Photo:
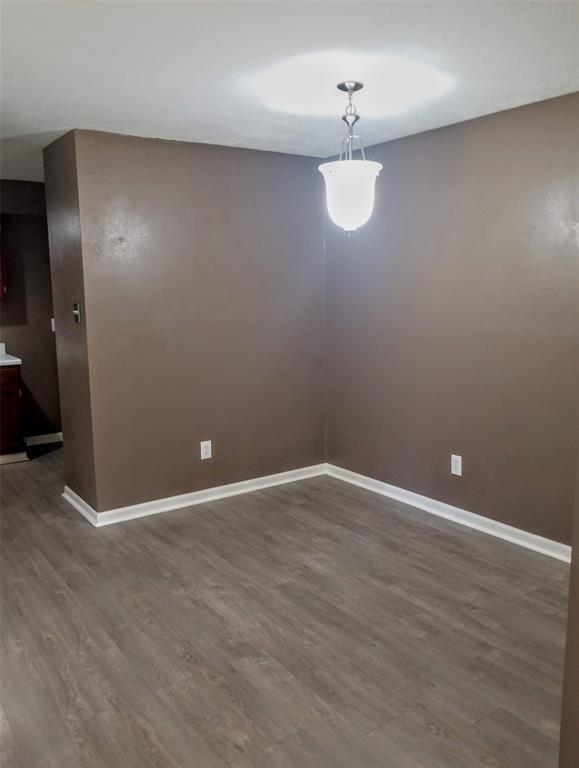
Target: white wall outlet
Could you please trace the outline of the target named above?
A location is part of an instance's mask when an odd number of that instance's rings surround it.
[[[53,318],[51,318],[51,329],[54,334],[55,332],[55,319]]]
[[[453,475],[462,476],[462,456],[458,455],[451,455],[451,474]]]
[[[202,460],[208,459],[212,459],[212,443],[210,439],[206,441],[200,441],[200,456]]]

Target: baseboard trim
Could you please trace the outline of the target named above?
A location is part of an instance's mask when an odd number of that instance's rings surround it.
[[[183,508],[276,486],[326,474],[326,464],[319,464],[265,476],[156,500],[128,506],[103,512],[98,512],[70,488],[66,486],[62,495],[65,500],[69,503],[96,527],[100,527],[127,521],[151,515]]]
[[[61,496],[72,506],[87,520],[94,526],[99,528],[98,515],[97,511],[75,492],[66,485]]]
[[[25,438],[25,442],[27,446],[34,446],[46,444],[58,443],[63,441],[63,435],[61,431],[56,433],[52,433],[41,435],[37,435],[29,436]]]
[[[95,527],[110,525],[213,501],[323,475],[327,475],[406,504],[437,516],[568,563],[571,559],[571,547],[540,536],[416,493],[331,464],[324,463],[175,496],[101,512],[97,511],[69,487],[65,486],[62,497]]]
[[[468,511],[389,484],[328,463],[326,472],[330,476],[414,507],[462,525],[541,553],[568,563],[571,559],[571,547],[563,544]]]
[[[0,455],[0,465],[4,465],[26,461],[28,461],[28,455],[24,452],[16,452],[18,453],[4,454]]]

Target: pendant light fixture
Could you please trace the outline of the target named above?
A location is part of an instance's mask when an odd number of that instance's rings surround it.
[[[374,205],[375,181],[383,167],[380,163],[366,160],[361,138],[354,131],[354,126],[360,118],[353,103],[353,94],[363,88],[363,83],[355,81],[345,81],[336,86],[348,95],[348,104],[342,119],[349,128],[343,142],[339,160],[321,164],[319,170],[325,179],[327,210],[332,221],[346,232],[350,233],[366,223],[372,214]],[[359,144],[361,159],[353,159],[355,139]]]

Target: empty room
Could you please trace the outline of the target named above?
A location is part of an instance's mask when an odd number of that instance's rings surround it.
[[[156,2],[92,0],[1,2],[0,331],[0,765],[14,768],[579,768],[579,2]]]

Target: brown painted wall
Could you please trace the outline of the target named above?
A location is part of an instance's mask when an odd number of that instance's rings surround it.
[[[23,362],[21,370],[23,386],[23,424],[26,437],[59,432],[61,428],[55,341],[50,322],[53,312],[44,188],[42,183],[14,181],[0,181],[1,213],[1,245],[7,284],[7,295],[0,305],[2,324],[0,340],[6,344],[8,352],[21,358]]]
[[[577,257],[577,160],[574,126],[579,116],[579,95],[517,109],[372,148],[368,154],[385,164],[373,220],[351,239],[327,225],[327,458],[331,462],[558,540],[569,541],[578,435],[576,378],[579,364],[579,261]],[[64,141],[76,145],[82,239],[87,347],[90,352],[90,410],[82,409],[84,424],[94,424],[95,476],[93,505],[102,510],[323,461],[323,278],[320,222],[321,186],[314,159],[80,131]],[[449,476],[450,452],[464,456],[464,478]],[[200,439],[213,439],[215,459],[201,463],[198,452]],[[46,176],[62,173],[55,163]]]
[[[579,95],[572,95],[455,125],[372,148],[366,155],[384,164],[373,219],[350,239],[327,223],[328,373],[328,462],[554,539],[569,543],[578,440],[579,368],[579,179],[577,129],[579,122]],[[460,479],[449,474],[450,453],[463,455],[464,475]]]
[[[84,303],[84,288],[75,141],[74,133],[68,133],[45,150],[44,156],[52,283],[56,330],[57,355],[64,443],[66,484],[93,506],[97,503],[90,395],[89,362],[86,321],[80,325],[73,323],[72,304],[77,301]]]
[[[578,461],[575,502],[573,533],[573,557],[571,567],[566,652],[560,746],[560,768],[576,768],[579,761],[579,463]]]
[[[323,300],[322,197],[313,159],[269,153],[78,131],[76,136],[94,443],[99,511],[313,464],[324,460],[323,389]],[[215,458],[200,462],[199,442],[211,438]]]

